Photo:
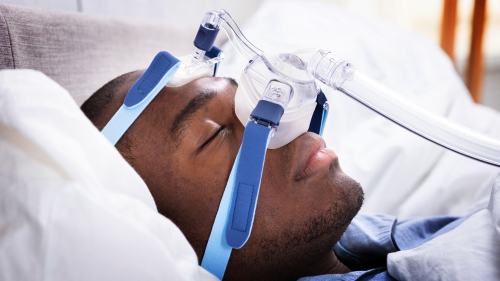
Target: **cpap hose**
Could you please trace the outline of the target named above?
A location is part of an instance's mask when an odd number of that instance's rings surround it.
[[[397,124],[410,131],[428,140],[457,153],[494,166],[500,167],[500,141],[484,134],[477,132],[441,116],[432,113],[415,104],[382,84],[359,71],[349,63],[335,56],[328,51],[315,49],[317,50],[308,52],[308,58],[304,60],[304,53],[296,55],[288,54],[289,65],[293,63],[296,68],[301,68],[329,87],[345,94]]]

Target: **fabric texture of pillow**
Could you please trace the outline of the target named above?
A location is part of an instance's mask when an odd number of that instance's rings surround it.
[[[79,106],[98,89],[112,79],[122,74],[139,69],[145,69],[159,51],[167,51],[176,56],[188,54],[193,50],[193,41],[197,26],[190,29],[174,27],[157,22],[130,20],[109,17],[85,15],[76,13],[61,12],[41,10],[4,4],[0,4],[0,69],[34,69],[42,72],[65,88],[75,100]]]

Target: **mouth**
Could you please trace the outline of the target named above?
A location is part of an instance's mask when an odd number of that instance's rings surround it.
[[[297,180],[312,176],[317,174],[323,171],[327,171],[332,163],[334,163],[334,161],[338,161],[338,157],[332,149],[326,147],[326,143],[322,138],[318,136],[319,137],[313,137],[311,142],[307,143],[308,152],[308,156],[299,175],[296,179]]]

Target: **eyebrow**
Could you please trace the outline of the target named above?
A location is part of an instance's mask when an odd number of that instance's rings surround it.
[[[178,140],[184,130],[187,130],[186,125],[197,112],[206,107],[211,100],[218,95],[216,90],[204,88],[192,99],[190,101],[181,111],[175,118],[172,126],[170,132],[174,135],[176,140]]]

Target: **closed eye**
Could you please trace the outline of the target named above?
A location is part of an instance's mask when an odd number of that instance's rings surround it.
[[[205,141],[199,149],[200,152],[202,150],[211,143],[219,134],[219,133],[223,131],[226,127],[225,125],[222,125],[210,138]]]

